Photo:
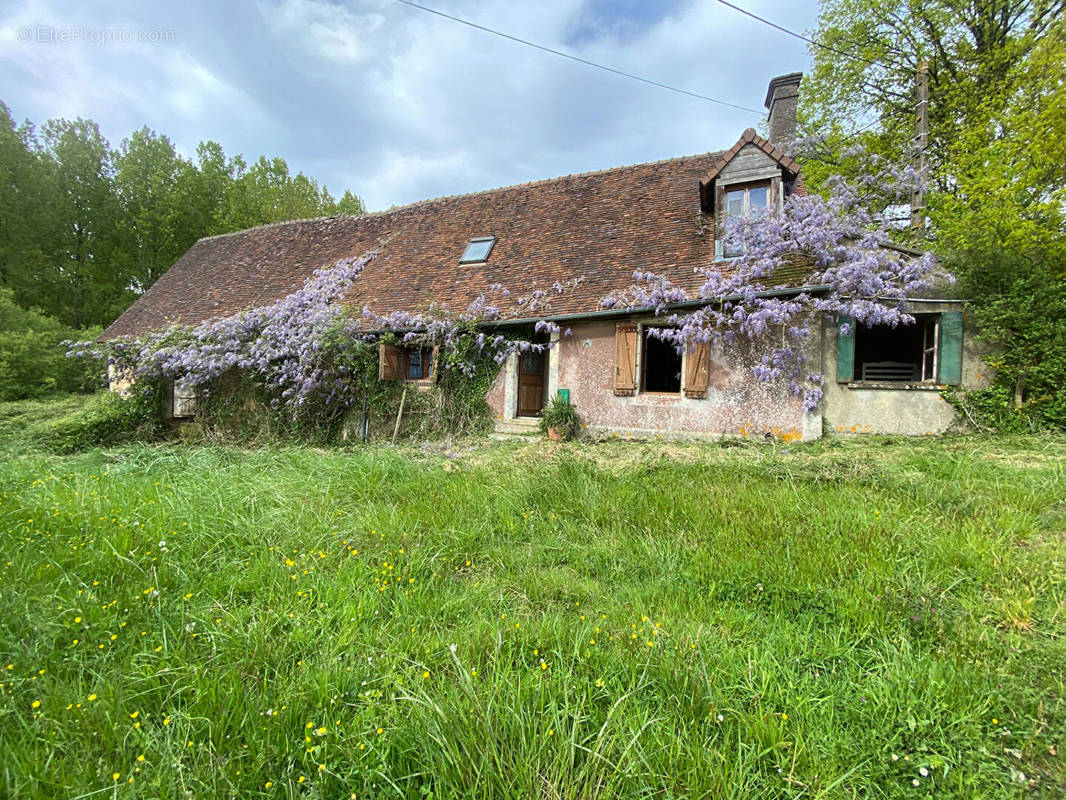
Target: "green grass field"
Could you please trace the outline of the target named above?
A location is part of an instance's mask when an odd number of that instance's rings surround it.
[[[696,798],[1061,797],[1066,790],[1066,440],[953,438],[941,441],[865,439],[800,445],[486,444],[443,454],[411,447],[340,450],[139,446],[60,457],[12,445],[0,454],[0,792],[11,798],[288,798]]]

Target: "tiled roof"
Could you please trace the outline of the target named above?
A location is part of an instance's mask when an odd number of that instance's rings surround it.
[[[733,157],[749,143],[760,149],[779,163],[781,167],[796,175],[801,171],[799,165],[780,148],[767,139],[758,135],[753,128],[747,128],[734,146],[721,154],[701,180],[701,187],[706,188]]]
[[[314,270],[380,247],[380,255],[370,263],[348,293],[347,300],[355,307],[369,306],[376,312],[424,310],[431,302],[458,312],[490,284],[500,283],[516,296],[583,276],[580,286],[553,299],[546,316],[599,311],[603,296],[631,285],[635,270],[652,270],[693,289],[699,282],[693,270],[713,264],[714,256],[713,224],[701,213],[700,182],[726,153],[709,153],[425,201],[381,212],[278,223],[200,240],[103,333],[103,338],[138,335],[173,324],[191,324],[269,303],[297,289]],[[469,239],[495,235],[496,243],[487,263],[458,264]]]

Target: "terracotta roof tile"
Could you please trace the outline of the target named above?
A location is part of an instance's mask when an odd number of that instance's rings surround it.
[[[381,250],[348,292],[347,302],[383,313],[396,310],[421,311],[433,303],[455,311],[463,310],[478,294],[497,282],[511,291],[513,297],[582,276],[580,286],[553,299],[544,316],[587,313],[600,310],[603,296],[630,286],[634,270],[652,270],[693,291],[701,282],[693,271],[714,263],[714,224],[701,211],[700,182],[725,154],[710,153],[423,201],[380,212],[277,223],[198,240],[163,276],[103,333],[101,339],[139,335],[175,324],[193,324],[272,302],[297,289],[314,270],[377,248]],[[497,241],[486,263],[459,264],[469,239],[494,235]]]

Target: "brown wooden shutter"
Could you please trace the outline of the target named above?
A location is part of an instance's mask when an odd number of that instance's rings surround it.
[[[400,376],[400,355],[401,349],[394,344],[381,343],[379,346],[379,380],[398,380]]]
[[[618,396],[630,396],[634,394],[635,388],[636,357],[637,345],[637,323],[625,321],[617,323],[616,330],[616,364],[614,394]]]
[[[684,393],[686,397],[701,399],[707,396],[709,364],[709,345],[705,342],[696,342],[692,351],[687,354],[686,366],[685,385]]]

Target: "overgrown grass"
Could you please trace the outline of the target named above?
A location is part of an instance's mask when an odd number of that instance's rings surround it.
[[[938,441],[868,439],[797,446],[495,445],[444,456],[414,449],[256,450],[140,446],[64,457],[12,451],[0,458],[0,793],[12,797],[377,797],[444,798],[1059,797],[1066,789],[1064,671],[1066,664],[1066,442],[1060,439],[958,439]]]

